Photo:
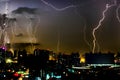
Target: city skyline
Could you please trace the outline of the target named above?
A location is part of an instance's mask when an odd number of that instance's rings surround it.
[[[53,50],[53,51],[57,52],[58,51],[67,53],[76,52],[84,53],[92,51],[93,45],[93,37],[92,32],[94,28],[98,25],[100,20],[103,16],[102,13],[105,9],[108,3],[108,7],[113,4],[116,1],[116,4],[108,9],[104,15],[105,17],[100,26],[96,31],[96,39],[97,39],[95,52],[97,51],[106,52],[110,51],[111,52],[120,52],[120,29],[119,14],[120,12],[119,7],[120,3],[118,0],[99,0],[101,1],[93,0],[0,0],[0,13],[2,14],[6,13],[6,5],[8,9],[7,12],[7,16],[12,19],[16,19],[15,21],[11,21],[9,24],[10,27],[7,28],[7,32],[10,44],[11,43],[40,43],[40,48]]]

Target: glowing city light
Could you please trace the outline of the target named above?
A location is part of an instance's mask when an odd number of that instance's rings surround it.
[[[12,63],[12,60],[8,58],[7,60],[6,58],[6,63]]]
[[[82,57],[81,56],[80,63],[85,63],[85,59],[86,58]]]

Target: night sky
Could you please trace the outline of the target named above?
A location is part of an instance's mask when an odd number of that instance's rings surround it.
[[[21,42],[26,43],[33,43],[37,42],[40,43],[40,48],[52,50],[56,52],[58,48],[60,50],[59,51],[67,53],[76,52],[84,53],[87,52],[92,51],[93,44],[92,39],[93,41],[92,31],[98,24],[102,16],[102,11],[106,8],[106,4],[110,4],[109,5],[113,4],[115,0],[6,0],[0,0],[0,13],[2,14],[6,12],[5,7],[6,1],[8,2],[8,17],[12,19],[14,18],[16,19],[15,21],[11,21],[9,25],[10,26],[7,30],[8,37],[10,41],[10,43],[17,43]],[[96,51],[106,52],[110,51],[112,52],[116,52],[120,51],[120,24],[116,16],[116,10],[120,4],[119,0],[118,0],[116,5],[110,8],[109,9],[105,14],[105,19],[100,27],[96,32],[97,43],[97,45],[98,43]],[[120,14],[120,9],[119,12]]]

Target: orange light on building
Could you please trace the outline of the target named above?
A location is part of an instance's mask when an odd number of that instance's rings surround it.
[[[51,55],[49,55],[49,60],[55,60],[55,58]]]
[[[80,58],[80,63],[85,63],[85,58],[83,57]]]

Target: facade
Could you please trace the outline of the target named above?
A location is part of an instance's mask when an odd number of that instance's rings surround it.
[[[93,65],[100,66],[109,66],[113,64],[114,64],[114,54],[112,53],[94,53],[96,54],[91,53],[87,53],[86,52],[85,57],[86,61],[85,59],[87,65],[91,65],[95,66]]]

